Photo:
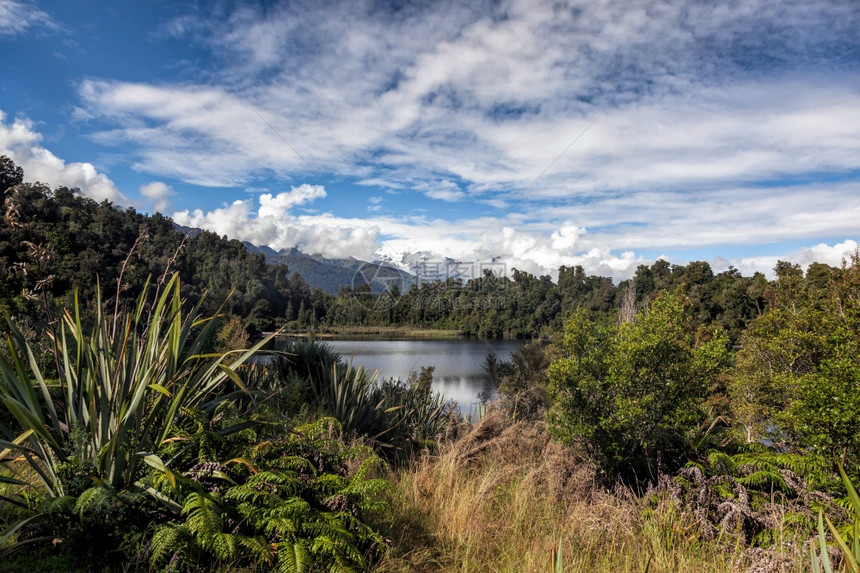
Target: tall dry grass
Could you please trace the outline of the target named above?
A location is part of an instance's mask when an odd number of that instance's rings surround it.
[[[402,496],[396,517],[394,549],[376,571],[383,572],[553,572],[552,554],[561,539],[565,572],[629,571],[709,573],[741,571],[803,571],[800,549],[781,551],[749,550],[733,535],[710,541],[702,541],[694,517],[658,494],[641,498],[620,487],[610,492],[596,484],[594,467],[582,456],[551,439],[543,423],[509,422],[502,412],[495,411],[482,418],[465,436],[418,461],[398,475],[398,486]]]

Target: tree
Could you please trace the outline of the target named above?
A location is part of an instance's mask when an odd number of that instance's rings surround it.
[[[743,440],[749,443],[767,440],[781,445],[792,441],[783,415],[797,390],[799,379],[813,373],[825,350],[825,343],[822,328],[826,328],[820,308],[804,287],[802,272],[798,266],[781,262],[776,266],[777,280],[767,294],[769,301],[768,310],[751,323],[741,338],[735,367],[730,378],[729,389],[734,420],[743,434]]]
[[[733,415],[748,442],[770,441],[785,450],[817,454],[829,459],[840,457],[856,471],[860,458],[860,435],[856,430],[860,415],[860,394],[856,391],[860,381],[860,259],[857,253],[840,270],[811,265],[805,278],[797,265],[781,262],[776,266],[777,280],[767,297],[771,300],[767,311],[752,323],[742,338],[737,360],[729,385]]]
[[[23,172],[22,168],[18,166],[8,157],[4,155],[0,157],[0,193],[5,194],[9,188],[19,184],[23,181]]]
[[[655,480],[661,459],[668,470],[681,465],[694,451],[693,438],[707,414],[705,404],[721,374],[728,366],[728,339],[721,331],[707,332],[695,329],[690,321],[688,301],[678,293],[664,293],[657,296],[648,310],[639,312],[634,322],[602,327],[591,321],[583,310],[578,310],[565,325],[562,346],[564,356],[549,365],[548,377],[554,404],[550,417],[553,432],[561,441],[581,443],[594,458],[607,483],[619,478],[628,483]]]

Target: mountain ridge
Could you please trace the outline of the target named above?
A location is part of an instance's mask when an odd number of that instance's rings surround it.
[[[351,257],[347,258],[331,259],[318,254],[313,255],[305,253],[295,247],[276,250],[264,245],[260,246],[246,241],[242,241],[248,252],[262,254],[268,263],[286,265],[290,275],[297,273],[312,287],[317,287],[336,296],[344,285],[354,289],[370,284],[371,292],[382,292],[391,288],[395,285],[401,290],[408,289],[415,279],[414,275],[383,261],[365,261]]]

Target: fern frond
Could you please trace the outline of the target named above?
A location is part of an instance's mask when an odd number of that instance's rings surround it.
[[[339,493],[349,485],[349,481],[347,478],[333,474],[325,474],[317,477],[315,481],[315,487],[322,493],[326,495],[331,495]]]
[[[168,523],[157,527],[150,543],[150,562],[152,566],[159,567],[166,562],[176,553],[184,549],[187,545],[190,539],[190,532],[185,524],[179,525]]]
[[[744,477],[737,478],[737,482],[747,487],[753,487],[758,489],[769,488],[775,488],[785,493],[791,493],[792,491],[786,483],[782,475],[777,472],[774,472],[761,470]]]
[[[290,438],[292,442],[310,442],[322,450],[332,452],[339,449],[342,432],[342,427],[340,423],[336,418],[330,417],[321,417],[312,423],[297,427],[293,431]]]
[[[240,549],[245,548],[241,541],[241,536],[222,532],[216,532],[206,536],[205,543],[201,543],[201,546],[210,551],[221,561],[226,562],[231,562],[242,556]],[[199,540],[204,541],[201,535]]]
[[[282,542],[277,545],[277,571],[280,573],[305,573],[309,571],[312,564],[311,556],[304,541],[298,541],[294,542]]]
[[[304,472],[313,476],[316,476],[317,470],[309,459],[299,456],[285,455],[279,457],[271,462],[271,467],[283,470],[289,470],[297,472]]]
[[[737,470],[737,466],[732,457],[721,451],[713,450],[708,455],[708,462],[713,472],[724,473],[730,475],[734,475]]]
[[[303,530],[303,525],[311,521],[311,509],[309,503],[297,497],[286,500],[277,507],[266,513],[266,520],[261,525],[258,520],[253,524],[270,535],[279,535],[283,537],[289,537],[296,536]]]
[[[229,489],[225,494],[225,499],[242,503],[250,503],[258,506],[275,507],[286,498],[292,497],[298,493],[301,487],[301,483],[298,477],[290,472],[266,471],[261,471],[251,476],[244,484]]]
[[[243,548],[245,553],[255,561],[270,564],[272,563],[274,555],[271,547],[262,536],[257,536],[251,537],[245,536],[240,536],[239,540]]]
[[[84,514],[90,514],[99,512],[104,510],[115,498],[113,491],[103,486],[94,486],[81,493],[78,497],[73,511],[83,518]]]
[[[208,549],[210,538],[223,530],[223,522],[220,509],[210,496],[195,492],[188,495],[181,513],[186,516],[186,523],[190,531],[200,542],[201,546]]]

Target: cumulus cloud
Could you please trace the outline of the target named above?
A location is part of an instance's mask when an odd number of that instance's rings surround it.
[[[508,273],[515,269],[538,275],[547,275],[556,280],[559,267],[581,265],[588,273],[611,277],[616,281],[631,277],[637,265],[647,262],[632,251],[615,252],[608,245],[581,241],[587,231],[567,224],[553,231],[548,224],[524,224],[520,217],[513,215],[500,220],[483,217],[451,221],[415,217],[405,222],[395,220],[375,219],[370,222],[386,231],[376,257],[403,265],[407,270],[416,260],[442,262],[449,259],[475,265],[492,264]]]
[[[789,258],[794,262],[800,264],[805,267],[814,262],[824,263],[832,266],[839,267],[844,262],[850,262],[851,256],[857,252],[858,248],[858,243],[853,240],[846,240],[841,243],[830,245],[823,243],[802,249],[795,255]]]
[[[307,203],[319,198],[324,198],[327,194],[322,186],[314,185],[304,184],[298,187],[293,187],[290,191],[279,193],[274,196],[268,193],[259,196],[260,207],[258,211],[258,217],[275,217],[287,216],[290,207]]]
[[[117,188],[111,179],[99,172],[90,162],[75,162],[67,163],[40,145],[41,135],[34,130],[31,122],[21,119],[16,119],[10,124],[5,121],[5,115],[0,109],[0,155],[6,155],[24,170],[25,180],[31,182],[39,181],[55,187],[62,186],[80,189],[83,195],[99,201],[106,200],[118,203],[129,204],[129,200]]]
[[[59,27],[48,14],[28,2],[23,2],[16,0],[4,0],[0,5],[0,38],[18,36],[28,32],[32,29],[43,29],[54,30]]]
[[[160,212],[164,212],[170,204],[169,198],[174,194],[173,189],[168,185],[162,182],[155,181],[145,185],[141,185],[139,190],[141,194],[152,202],[155,211]]]
[[[366,259],[371,258],[376,250],[378,231],[365,221],[336,218],[330,215],[295,215],[289,211],[291,207],[309,202],[327,195],[322,187],[305,184],[274,196],[268,193],[259,195],[256,208],[252,199],[238,200],[229,205],[206,212],[199,209],[175,212],[172,216],[173,220],[181,225],[206,229],[232,238],[278,249],[296,247],[307,253],[323,255],[334,258],[352,257]]]
[[[712,262],[715,270],[724,270],[732,266],[746,275],[750,275],[756,272],[760,272],[769,278],[775,278],[774,269],[778,261],[786,261],[800,265],[804,270],[813,262],[823,263],[835,267],[839,267],[845,262],[849,262],[860,246],[856,241],[849,239],[835,244],[821,243],[800,249],[793,252],[787,252],[777,256],[764,256],[744,257],[733,259],[719,258]]]

